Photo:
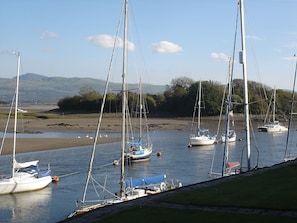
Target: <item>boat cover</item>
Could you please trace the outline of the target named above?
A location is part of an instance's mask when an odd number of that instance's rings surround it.
[[[130,142],[128,143],[135,146],[139,146],[142,145],[142,138],[141,138],[136,142]]]
[[[15,160],[14,161],[14,168],[20,169],[21,168],[26,168],[32,166],[37,166],[39,161],[40,160],[36,160],[27,162],[20,163]]]
[[[230,162],[226,164],[226,167],[229,168],[234,168],[240,166],[240,162]]]
[[[157,184],[162,182],[166,179],[166,175],[165,174],[163,175],[159,175],[151,176],[143,178],[127,180],[126,183],[126,188],[128,187],[133,188],[141,186],[151,185],[153,184]]]

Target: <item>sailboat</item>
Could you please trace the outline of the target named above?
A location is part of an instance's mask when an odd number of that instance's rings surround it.
[[[251,170],[250,147],[250,137],[249,114],[249,105],[248,96],[247,73],[246,53],[245,40],[245,36],[244,17],[243,0],[239,0],[239,4],[241,28],[241,50],[239,53],[239,63],[242,64],[243,74],[244,101],[244,116],[245,122],[244,120],[245,128],[244,126],[245,132],[246,144],[245,146],[247,158],[247,171]],[[242,170],[242,165],[239,161],[231,162],[229,160],[229,149],[228,136],[226,142],[224,145],[224,149],[222,167],[220,173],[213,172],[213,163],[212,165],[210,173],[209,172],[210,177],[217,176],[223,177],[232,175],[240,173]],[[226,135],[229,130],[228,125],[228,121],[226,124]],[[229,75],[229,82],[233,79]],[[229,113],[227,110],[227,116]],[[214,158],[213,161],[214,164]]]
[[[267,113],[264,121],[264,125],[258,127],[258,131],[263,132],[287,132],[288,130],[288,128],[280,124],[280,122],[275,119],[276,97],[276,90],[275,87],[271,98],[270,103],[268,107]],[[269,113],[269,111],[271,103],[272,103],[272,121],[267,121]]]
[[[199,146],[210,145],[214,144],[216,140],[216,136],[211,136],[208,129],[203,129],[200,127],[201,117],[201,96],[202,90],[201,81],[199,81],[199,88],[197,92],[194,109],[192,123],[192,131],[194,128],[194,133],[191,133],[189,138],[190,142],[188,146],[190,147],[195,146]],[[194,126],[196,115],[195,115],[197,108],[198,105],[198,114],[197,121],[197,125],[195,128]]]
[[[134,162],[140,162],[149,160],[152,153],[153,145],[149,137],[149,133],[147,123],[146,111],[145,102],[143,97],[142,86],[141,82],[140,80],[139,87],[139,111],[135,112],[139,114],[139,137],[135,140],[134,136],[131,141],[128,142],[130,146],[125,154],[125,160],[127,163]],[[145,121],[146,133],[146,144],[143,143],[143,126],[142,122],[144,116]]]
[[[12,162],[12,169],[11,176],[0,179],[0,194],[5,194],[25,192],[43,189],[49,185],[52,181],[52,177],[50,175],[51,172],[49,168],[45,171],[41,171],[38,166],[39,161],[37,160],[25,162],[17,162],[16,158],[17,122],[17,115],[19,110],[18,107],[19,82],[20,70],[20,53],[17,53],[18,63],[17,69],[16,86],[16,90],[14,98],[15,103],[14,114],[14,120],[13,139]]]
[[[126,130],[127,124],[128,110],[126,76],[127,40],[128,0],[124,0],[124,36],[123,55],[122,78],[122,120],[121,143],[121,151],[120,174],[120,189],[119,193],[112,193],[105,188],[105,186],[99,185],[105,191],[109,192],[111,198],[106,198],[99,200],[95,200],[89,201],[93,204],[87,205],[86,197],[89,183],[91,180],[94,186],[98,182],[92,177],[94,159],[97,141],[99,135],[103,114],[108,88],[110,74],[110,70],[107,78],[102,102],[97,127],[90,159],[88,171],[82,199],[79,204],[77,202],[78,209],[69,215],[68,218],[78,215],[80,215],[95,209],[128,201],[160,192],[182,186],[178,181],[176,185],[171,184],[166,181],[166,175],[164,174],[137,179],[133,179],[125,180],[125,167],[124,163],[125,155],[125,148],[127,144]],[[95,190],[97,194],[97,189],[95,189]],[[114,47],[116,44],[115,40]]]

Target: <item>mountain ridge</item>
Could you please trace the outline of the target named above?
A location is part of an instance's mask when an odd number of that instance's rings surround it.
[[[33,73],[28,73],[20,75],[19,93],[20,103],[38,103],[42,104],[51,103],[55,104],[62,98],[70,96],[78,95],[81,88],[86,86],[90,87],[101,94],[103,94],[106,81],[104,80],[86,77],[83,78],[79,77],[73,77],[69,78],[63,77],[49,77],[44,75]],[[15,90],[16,85],[15,80],[16,76],[10,79],[8,78],[0,78],[0,94],[1,96],[0,101],[5,103],[11,103]],[[167,85],[160,85],[142,84],[144,93],[154,94],[165,92]],[[109,85],[114,89],[121,90],[121,83],[116,83],[110,82]],[[129,89],[138,89],[138,84],[129,84]]]

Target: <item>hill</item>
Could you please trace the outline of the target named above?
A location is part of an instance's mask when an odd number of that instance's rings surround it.
[[[82,87],[86,86],[90,87],[95,90],[101,94],[103,94],[105,84],[105,80],[96,79],[92,78],[81,78],[75,77],[71,78],[59,77],[48,77],[43,75],[31,73],[28,73],[20,76],[20,86],[19,91],[20,103],[24,103],[28,104],[32,103],[49,104],[56,104],[58,100],[64,97],[77,95]],[[13,95],[15,91],[15,77],[11,79],[7,78],[0,78],[0,94],[1,96],[0,101],[10,103],[12,99]],[[153,94],[165,92],[166,86],[164,85],[155,85],[143,84],[144,93],[149,93]],[[111,89],[116,90],[121,90],[121,83],[110,83],[109,85]],[[129,84],[129,89],[137,89],[137,84]]]

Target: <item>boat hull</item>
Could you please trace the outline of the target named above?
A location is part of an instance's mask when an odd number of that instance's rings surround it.
[[[138,150],[133,151],[133,150],[129,152],[124,154],[125,160],[128,162],[141,162],[150,160],[150,157],[152,153],[152,146],[148,146],[150,147],[140,149]]]
[[[228,138],[228,142],[235,142],[236,140],[236,134],[234,130],[231,130],[229,133]],[[221,142],[224,143],[226,142],[226,137],[224,133],[221,137]]]
[[[236,136],[232,136],[234,137],[229,137],[228,142],[235,142],[236,140]],[[224,143],[226,142],[226,140],[225,136],[222,136],[221,138],[221,142]]]
[[[258,131],[261,132],[287,132],[288,130],[288,128],[284,126],[282,126],[278,124],[277,125],[271,124],[267,124],[269,125],[260,126],[258,127]]]
[[[48,186],[52,181],[52,180],[51,176],[48,176],[37,178],[28,174],[28,176],[22,174],[21,176],[17,176],[12,178],[2,179],[0,181],[0,193],[1,195],[5,194],[18,193],[32,191],[39,190],[44,188]]]
[[[190,145],[193,146],[198,146],[211,145],[215,143],[216,139],[215,137],[199,136],[193,136],[195,137],[190,137]]]

